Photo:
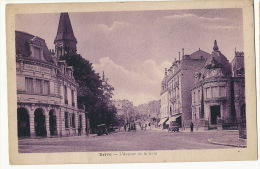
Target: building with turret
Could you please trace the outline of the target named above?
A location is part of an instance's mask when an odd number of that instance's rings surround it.
[[[72,27],[68,13],[61,13],[56,37],[54,41],[55,46],[55,50],[49,50],[44,39],[28,33],[17,31],[15,33],[16,61],[17,96],[17,111],[18,137],[52,137],[73,136],[78,134],[78,131],[85,131],[86,126],[85,113],[84,109],[78,109],[77,100],[78,85],[73,76],[73,67],[68,66],[65,60],[61,60],[61,57],[68,53],[76,53],[77,49],[76,47],[77,41],[74,35]]]
[[[170,68],[165,70],[165,76],[161,84],[161,92],[160,96],[161,100],[160,114],[161,118],[159,124],[165,129],[172,122],[176,122],[185,129],[185,128],[189,127],[192,121],[197,128],[207,129],[221,127],[234,129],[238,127],[241,119],[245,119],[245,85],[244,62],[244,53],[242,52],[235,51],[235,56],[231,63],[226,58],[220,51],[216,40],[213,47],[213,52],[210,54],[199,49],[199,50],[189,55],[184,55],[184,50],[182,54],[182,59],[180,59],[180,51],[179,54],[179,60],[175,60]]]
[[[244,57],[244,53],[235,51],[235,57],[230,64],[227,58],[220,51],[216,40],[214,43],[213,51],[208,59],[205,63],[202,69],[195,73],[194,78],[195,76],[194,83],[191,89],[192,97],[192,120],[194,124],[200,128],[205,129],[213,128],[218,126],[222,128],[223,127],[232,127],[231,124],[239,124],[241,117],[245,119],[245,100]]]

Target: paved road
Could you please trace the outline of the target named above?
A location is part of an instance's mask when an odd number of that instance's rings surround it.
[[[92,135],[88,137],[87,136],[75,137],[50,138],[38,139],[25,139],[19,140],[19,152],[24,153],[32,153],[67,152],[79,152],[102,151],[126,151],[149,150],[167,150],[190,149],[209,149],[234,148],[225,146],[210,144],[207,140],[209,138],[222,137],[224,133],[216,131],[204,132],[194,132],[192,133],[188,132],[170,133],[162,131],[154,130],[149,130],[143,131],[139,130],[136,132],[124,132],[112,133],[108,135],[98,136]]]

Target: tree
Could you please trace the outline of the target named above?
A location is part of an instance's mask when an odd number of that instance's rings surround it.
[[[88,112],[88,116],[90,120],[90,126],[93,130],[99,124],[105,123],[108,126],[113,123],[116,119],[115,114],[116,116],[116,109],[112,106],[110,106],[110,100],[112,97],[114,88],[106,82],[105,87],[103,83],[102,85],[103,80],[101,80],[99,74],[94,71],[91,63],[78,54],[68,54],[60,58],[60,60],[66,60],[68,66],[73,66],[74,71],[73,74],[76,81],[79,85],[78,93],[77,97],[78,101],[78,105],[84,105],[87,112]]]

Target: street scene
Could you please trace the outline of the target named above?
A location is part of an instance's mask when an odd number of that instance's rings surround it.
[[[98,135],[92,135],[81,137],[51,138],[43,139],[25,139],[19,140],[19,153],[42,153],[65,152],[76,152],[117,151],[138,151],[145,150],[143,151],[156,150],[178,150],[205,149],[212,149],[235,148],[241,148],[245,147],[246,143],[244,140],[239,140],[237,137],[238,133],[236,131],[226,132],[218,132],[214,131],[208,132],[197,132],[191,133],[187,132],[171,133],[166,131],[152,130],[139,130],[135,132],[123,132],[112,133],[108,135],[96,136]]]
[[[245,73],[244,65],[243,36],[242,9],[207,9],[156,11],[90,12],[83,13],[17,14],[15,20],[16,71],[17,87],[17,127],[18,149],[19,153],[88,152],[105,151],[171,150],[246,148],[247,131],[246,124]]]

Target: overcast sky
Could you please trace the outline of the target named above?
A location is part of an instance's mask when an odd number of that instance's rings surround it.
[[[78,52],[86,59],[91,61],[96,72],[101,74],[103,70],[111,85],[115,87],[114,95],[113,99],[127,99],[131,101],[136,105],[153,100],[159,100],[160,94],[160,84],[164,75],[164,68],[169,68],[174,59],[178,57],[178,53],[183,47],[185,50],[185,54],[191,54],[199,49],[212,53],[213,43],[216,38],[220,51],[227,57],[229,61],[233,60],[235,47],[239,51],[243,51],[243,24],[242,9],[211,9],[209,10],[174,10],[170,11],[104,12],[69,13],[70,18],[75,36],[78,42],[77,46]],[[27,14],[17,15],[15,25],[16,30],[23,31],[40,37],[44,39],[50,49],[54,49],[53,41],[56,36],[60,13],[54,14]]]

